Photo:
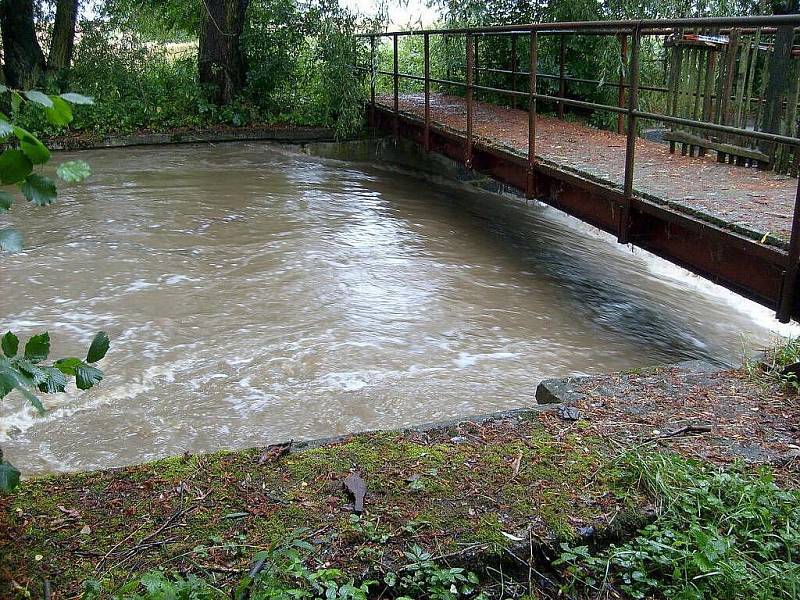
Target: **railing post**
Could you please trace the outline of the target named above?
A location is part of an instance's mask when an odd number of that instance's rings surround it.
[[[528,122],[528,152],[526,194],[528,198],[535,198],[535,168],[536,114],[537,74],[538,58],[538,47],[537,32],[533,29],[530,33],[530,60]]]
[[[639,53],[641,37],[641,24],[637,24],[632,32],[631,54],[629,64],[629,76],[630,86],[628,98],[627,125],[627,143],[626,147],[623,203],[619,212],[618,237],[619,243],[627,244],[629,240],[630,220],[630,208],[633,192],[636,134],[636,119],[635,112],[638,108],[639,68]]]
[[[622,68],[621,67],[619,78],[618,101],[618,108],[625,108],[625,87],[626,81],[625,72],[628,62],[627,54],[628,48],[627,34],[619,34],[620,48],[620,56]],[[617,116],[617,133],[621,134],[625,131],[624,126],[624,117],[620,112]]]
[[[512,33],[511,36],[511,80],[512,90],[517,91],[517,71],[518,67],[517,62],[517,35]],[[516,108],[516,96],[512,94],[511,101],[512,108]]]
[[[451,57],[450,54],[450,36],[444,33],[443,38],[445,59],[446,61],[445,79],[448,81],[452,81]]]
[[[396,32],[393,36],[393,99],[394,121],[394,135],[396,138],[399,134],[399,71],[398,66],[399,62],[398,43],[398,35]]]
[[[794,206],[793,217],[787,260],[787,266],[784,272],[780,298],[778,304],[776,317],[782,324],[790,321],[797,290],[798,270],[800,266],[800,177],[798,183]]]
[[[480,71],[479,48],[479,36],[475,36],[473,39],[474,43],[473,53],[474,59],[474,72],[475,70],[474,78],[474,82],[479,85],[480,79]]]
[[[559,61],[559,97],[564,98],[566,93],[565,86],[565,53],[566,33],[562,33],[559,37],[560,38]],[[562,102],[558,102],[558,119],[564,119],[564,105]]]
[[[429,32],[424,33],[424,92],[425,98],[424,115],[425,123],[424,144],[426,152],[430,152],[430,45]]]
[[[370,125],[372,128],[376,128],[375,117],[376,91],[377,68],[376,61],[376,37],[374,34],[370,36]]]
[[[472,168],[473,148],[473,79],[474,57],[474,41],[472,33],[466,33],[466,106],[467,110],[465,162],[467,168]]]

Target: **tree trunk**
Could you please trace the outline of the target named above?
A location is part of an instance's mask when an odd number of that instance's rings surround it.
[[[45,62],[43,53],[36,37],[33,15],[33,0],[0,0],[0,24],[4,54],[4,63],[3,67],[7,85],[22,89],[28,89],[36,86],[44,70]]]
[[[199,42],[199,82],[208,86],[211,99],[215,104],[229,104],[243,89],[246,82],[247,65],[240,44],[240,40],[245,21],[245,16],[249,0],[206,0],[202,21]]]
[[[57,0],[57,5],[52,40],[48,56],[47,65],[48,70],[57,72],[70,67],[72,59],[78,9],[78,0]]]

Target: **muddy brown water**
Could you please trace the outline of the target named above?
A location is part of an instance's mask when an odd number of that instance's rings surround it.
[[[17,205],[6,220],[21,226],[30,245],[24,253],[2,257],[2,327],[27,335],[48,329],[56,356],[81,354],[97,329],[108,331],[113,347],[102,365],[108,376],[97,389],[45,397],[50,412],[39,418],[13,394],[0,405],[0,441],[8,458],[28,473],[95,468],[135,463],[175,453],[251,446],[375,428],[391,428],[529,405],[542,378],[611,371],[695,358],[723,361],[740,360],[743,346],[758,348],[775,338],[770,312],[662,262],[622,246],[549,208],[508,199],[368,163],[352,163],[307,156],[290,147],[257,142],[94,151],[79,154],[91,163],[95,174],[83,185],[65,186],[57,206],[39,209]]]

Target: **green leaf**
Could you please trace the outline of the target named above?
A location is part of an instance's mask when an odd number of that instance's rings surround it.
[[[23,194],[28,200],[39,206],[45,206],[50,204],[56,200],[57,194],[57,190],[55,182],[48,177],[36,174],[32,174],[27,176],[24,182],[20,187]]]
[[[15,136],[20,140],[20,147],[33,164],[45,164],[50,158],[50,153],[47,147],[35,136],[26,130],[20,127],[14,126],[13,128]]]
[[[50,339],[48,331],[34,336],[29,339],[25,346],[24,355],[25,359],[35,363],[47,359],[50,349]]]
[[[67,379],[63,373],[58,369],[54,367],[45,367],[41,369],[44,374],[44,378],[42,382],[38,384],[38,389],[44,393],[56,393],[65,391],[67,383]]]
[[[41,105],[47,108],[53,108],[53,102],[47,95],[40,91],[36,90],[30,90],[24,92],[25,97],[30,101]]]
[[[49,122],[57,126],[64,126],[70,123],[73,119],[73,114],[70,105],[63,99],[57,96],[51,96],[50,98],[53,104],[52,108],[46,108],[45,115]]]
[[[73,104],[84,105],[90,105],[94,104],[93,98],[79,94],[75,93],[64,93],[59,96],[63,99]]]
[[[7,149],[0,154],[0,182],[3,184],[10,184],[17,183],[24,180],[26,176],[32,172],[33,168],[32,162],[22,150],[16,149]]]
[[[0,465],[0,490],[5,491],[11,491],[19,485],[20,477],[20,472],[9,463],[4,461]]]
[[[21,251],[23,247],[22,238],[22,234],[17,230],[13,228],[0,229],[0,251],[11,252],[17,252]]]
[[[90,363],[94,363],[104,358],[110,346],[109,338],[104,331],[100,331],[95,336],[91,344],[87,354],[86,362]]]
[[[46,380],[46,373],[39,367],[29,360],[25,359],[18,359],[15,363],[16,368],[25,376],[29,379],[31,384],[37,386]]]
[[[0,338],[0,346],[5,356],[9,358],[16,356],[19,345],[19,340],[17,336],[10,331],[9,331]]]
[[[0,84],[0,94],[6,93],[8,90],[7,86]]]
[[[88,163],[82,160],[75,160],[62,163],[57,168],[57,175],[64,181],[71,183],[76,183],[82,181],[91,175],[91,169]]]
[[[76,368],[76,384],[79,389],[84,390],[89,389],[98,383],[103,379],[103,373],[101,370],[83,363]]]
[[[13,127],[9,121],[4,116],[0,116],[0,139],[4,140],[8,137],[13,133]]]
[[[18,116],[20,107],[21,106],[22,98],[20,94],[15,91],[11,91],[11,98],[12,116],[16,118]]]
[[[25,380],[24,375],[12,367],[7,360],[3,359],[0,362],[0,388],[6,390],[10,387],[19,391],[37,410],[41,415],[46,412],[41,402],[28,388],[29,382]],[[9,392],[6,391],[3,395]]]
[[[11,207],[13,203],[13,196],[8,192],[4,191],[0,191],[0,214],[7,212]]]
[[[7,395],[16,387],[15,383],[8,377],[2,373],[0,373],[0,399],[4,398]]]
[[[71,376],[76,376],[77,367],[84,363],[81,359],[74,357],[70,357],[68,358],[63,358],[56,361],[53,366],[66,375]]]

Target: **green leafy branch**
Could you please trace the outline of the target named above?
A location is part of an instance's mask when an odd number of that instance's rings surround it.
[[[55,202],[57,195],[56,182],[49,177],[35,172],[36,167],[46,164],[52,158],[49,149],[39,138],[25,129],[14,124],[23,101],[40,106],[49,122],[60,127],[67,126],[73,119],[72,105],[93,105],[93,98],[73,93],[66,93],[58,95],[48,95],[38,90],[20,91],[10,89],[0,83],[0,98],[7,100],[11,108],[11,118],[0,111],[0,143],[5,148],[0,155],[0,184],[4,186],[15,185],[27,200],[39,206],[45,206]],[[80,182],[91,174],[90,166],[83,160],[62,162],[56,169],[57,177],[68,183]],[[21,232],[12,228],[1,228],[0,233],[0,251],[20,251],[23,245]],[[14,201],[13,193],[0,189],[0,213],[8,212]]]
[[[82,390],[90,389],[102,380],[103,372],[93,365],[106,356],[110,343],[107,334],[102,331],[96,334],[89,348],[85,359],[74,357],[61,358],[48,365],[43,363],[48,359],[50,351],[50,338],[47,332],[32,336],[24,345],[24,348],[20,354],[20,339],[10,330],[0,338],[0,348],[2,352],[0,359],[0,400],[15,389],[33,405],[41,415],[46,411],[35,391],[47,394],[64,392],[69,382],[70,378],[74,378],[77,387]],[[6,491],[18,486],[20,475],[19,471],[3,459],[0,450],[0,490]]]

